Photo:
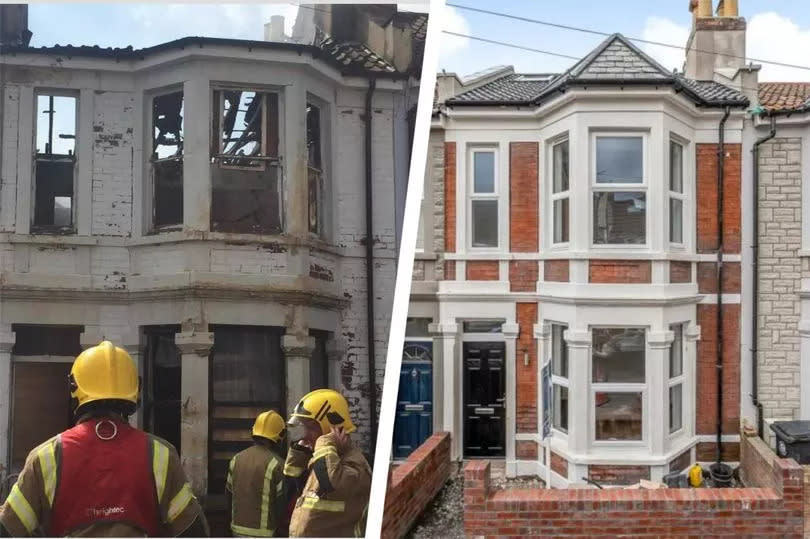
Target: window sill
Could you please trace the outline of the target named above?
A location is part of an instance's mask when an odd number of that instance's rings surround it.
[[[32,226],[30,230],[30,235],[47,236],[68,236],[76,234],[76,229],[72,227],[45,226],[39,225],[41,226]]]

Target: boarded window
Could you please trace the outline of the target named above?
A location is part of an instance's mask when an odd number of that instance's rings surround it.
[[[279,156],[279,107],[277,94],[247,90],[223,90],[213,92],[214,114],[211,155],[212,191],[211,226],[214,231],[242,233],[280,233],[283,226],[282,171]]]
[[[76,161],[75,142],[77,111],[77,97],[47,93],[37,93],[36,98],[36,150],[34,166],[34,211],[32,232],[71,232],[73,228],[74,174]]]
[[[251,429],[256,416],[263,411],[274,409],[286,417],[286,375],[281,343],[283,328],[252,326],[213,326],[214,342],[211,358],[210,384],[211,388],[209,463],[209,494],[224,494],[227,465],[232,455],[252,444]]]
[[[178,91],[154,97],[152,101],[152,127],[153,137],[150,161],[153,181],[153,226],[157,228],[183,224],[183,146],[184,136],[183,129],[184,107],[183,91]]]
[[[322,141],[321,108],[307,102],[306,119],[307,142],[308,156],[308,225],[310,233],[320,236],[324,236],[324,173],[322,161]]]

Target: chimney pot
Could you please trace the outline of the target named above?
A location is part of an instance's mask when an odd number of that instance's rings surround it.
[[[270,22],[265,24],[264,27],[265,41],[278,42],[285,42],[284,24],[285,18],[281,15],[274,15],[270,17]]]
[[[698,0],[698,5],[697,18],[712,18],[712,0]]]

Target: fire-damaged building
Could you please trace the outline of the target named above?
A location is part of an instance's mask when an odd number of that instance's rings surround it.
[[[613,34],[564,73],[518,73],[505,65],[464,77],[440,72],[436,92],[395,429],[394,457],[404,457],[436,430],[452,432],[452,457],[505,460],[506,475],[539,475],[558,488],[588,480],[610,484],[630,484],[684,470],[694,463],[738,462],[741,420],[757,424],[755,405],[764,403],[764,422],[777,418],[798,419],[799,397],[799,295],[799,252],[802,173],[797,164],[804,149],[798,134],[807,95],[782,103],[797,84],[758,84],[759,66],[746,63],[746,22],[733,1],[692,0],[689,4],[693,22],[682,71],[667,70],[623,35]],[[756,141],[769,134],[767,113],[783,103],[781,137],[762,145],[760,192],[753,195]],[[763,225],[757,234],[750,216],[759,198]],[[761,322],[758,356],[752,353],[757,322]],[[760,265],[760,297],[754,287],[756,262]]]
[[[372,448],[381,383],[427,17],[397,10],[396,6],[319,5],[317,9],[300,6],[291,37],[284,34],[284,18],[274,17],[264,28],[264,41],[189,37],[141,49],[62,45],[31,47],[25,6],[5,5],[0,12],[2,47],[0,58],[0,179],[0,471],[13,475],[34,446],[70,425],[67,375],[74,357],[105,338],[127,349],[140,366],[143,400],[134,422],[175,444],[197,495],[209,501],[224,493],[226,466],[231,456],[250,442],[250,426],[257,413],[271,407],[286,415],[301,396],[313,388],[332,387],[347,395],[364,452]]]

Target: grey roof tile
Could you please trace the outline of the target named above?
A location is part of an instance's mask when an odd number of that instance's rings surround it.
[[[527,104],[532,102],[544,87],[549,86],[550,80],[539,81],[529,80],[531,81],[521,80],[522,74],[511,74],[455,96],[449,101],[456,102],[492,102],[522,104]]]

